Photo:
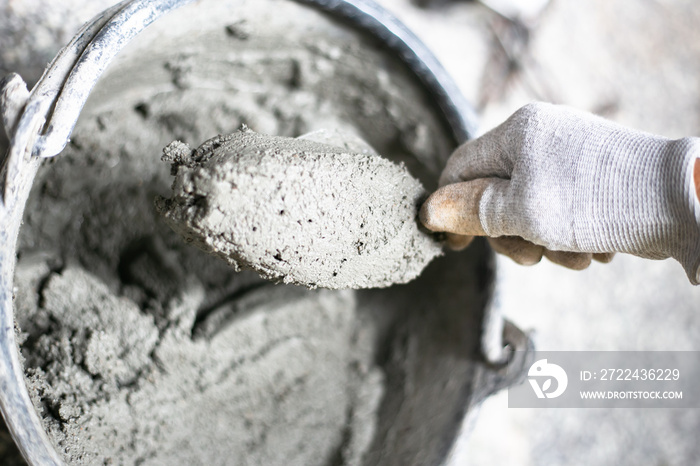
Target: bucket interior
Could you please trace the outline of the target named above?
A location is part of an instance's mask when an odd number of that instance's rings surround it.
[[[370,38],[296,2],[276,0],[234,1],[201,0],[159,19],[128,46],[100,79],[80,117],[67,149],[41,168],[30,195],[20,236],[16,277],[16,314],[29,389],[54,446],[69,464],[121,463],[158,464],[437,464],[447,456],[468,408],[486,394],[474,390],[485,369],[479,358],[479,336],[492,280],[491,253],[483,243],[437,260],[414,282],[385,289],[357,291],[310,290],[265,282],[251,272],[235,272],[219,261],[187,245],[157,217],[154,197],[169,194],[170,166],[159,160],[163,146],[177,139],[195,147],[210,137],[235,131],[243,124],[260,133],[294,137],[319,129],[340,129],[359,135],[385,157],[405,164],[428,190],[435,189],[440,171],[455,144],[436,105],[403,64]]]

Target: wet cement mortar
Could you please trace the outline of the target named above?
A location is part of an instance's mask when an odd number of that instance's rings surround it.
[[[362,137],[380,153],[402,163],[431,190],[452,144],[426,99],[399,65],[377,51],[374,44],[289,1],[234,2],[239,9],[234,21],[224,2],[179,11],[151,27],[119,60],[94,91],[66,151],[43,166],[33,188],[21,233],[15,284],[17,327],[31,395],[54,445],[69,464],[431,464],[444,457],[469,402],[480,323],[489,278],[471,264],[483,264],[489,254],[477,247],[464,254],[437,259],[416,282],[383,290],[353,291],[310,290],[290,285],[274,285],[250,271],[239,271],[187,244],[162,221],[153,202],[159,196],[169,196],[170,167],[159,160],[163,146],[176,139],[196,146],[214,135],[230,133],[244,124],[261,133],[293,137],[331,126]]]
[[[412,177],[406,168],[371,152],[370,148],[354,152],[345,147],[329,145],[324,130],[297,138],[284,138],[265,135],[246,129],[228,135],[218,136],[206,142],[195,151],[178,141],[166,147],[164,159],[172,161],[175,178],[172,198],[157,198],[156,207],[166,222],[189,243],[224,260],[235,269],[251,268],[267,279],[315,288],[342,289],[373,288],[408,282],[417,277],[429,262],[441,253],[441,244],[419,228],[415,213],[427,194],[418,180]],[[324,143],[312,140],[319,137]]]

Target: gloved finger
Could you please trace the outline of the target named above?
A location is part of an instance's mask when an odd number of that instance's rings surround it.
[[[494,251],[509,257],[517,263],[521,265],[533,265],[541,261],[545,249],[543,246],[537,245],[522,238],[515,236],[503,236],[494,238],[488,238],[489,243]]]
[[[503,146],[504,142],[499,127],[474,140],[467,142],[456,149],[448,160],[439,181],[439,186],[482,178],[489,178],[493,177],[506,179],[510,177],[513,165],[507,153],[507,148]]]
[[[509,181],[497,178],[488,178],[452,184],[443,187],[434,192],[423,205],[419,213],[419,217],[424,226],[430,230],[470,236],[514,236],[514,229],[513,218],[504,211],[508,200],[512,195]]]
[[[592,259],[602,263],[607,263],[611,262],[615,255],[614,251],[611,253],[596,253],[592,254]]]
[[[592,253],[582,253],[563,251],[558,251],[544,250],[544,256],[546,257],[552,262],[574,270],[584,270],[589,266],[592,260]]]
[[[457,251],[464,249],[471,244],[474,239],[474,236],[470,236],[448,233],[446,241],[447,246],[452,250]]]
[[[439,189],[430,196],[422,206],[419,212],[419,219],[425,227],[431,230],[469,236],[485,236],[479,217],[479,203],[485,189],[491,185],[492,181],[487,179],[481,179],[472,181],[447,185]]]

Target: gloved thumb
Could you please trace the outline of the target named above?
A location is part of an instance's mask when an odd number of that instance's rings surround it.
[[[422,224],[430,230],[472,236],[486,236],[494,233],[489,227],[490,220],[480,213],[480,206],[483,199],[491,200],[495,197],[502,197],[508,188],[508,180],[497,178],[483,178],[470,181],[446,185],[434,192],[421,207],[419,214],[419,218]]]

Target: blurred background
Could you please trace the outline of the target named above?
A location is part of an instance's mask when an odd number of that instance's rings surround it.
[[[492,128],[528,101],[540,100],[575,106],[632,127],[670,137],[700,136],[700,11],[693,0],[429,0],[377,0],[406,23],[433,50],[480,113],[480,133]],[[609,265],[593,264],[587,271],[575,272],[545,262],[527,269],[499,256],[495,301],[506,317],[530,332],[538,350],[700,350],[700,287],[691,287],[680,265],[673,261],[647,261],[619,254]],[[471,418],[451,460],[451,465],[700,465],[700,447],[695,437],[700,429],[700,410],[508,409],[506,392],[486,400],[477,416]],[[67,42],[83,22],[114,2],[110,0],[0,0],[0,75],[16,70],[32,85],[61,46]]]

